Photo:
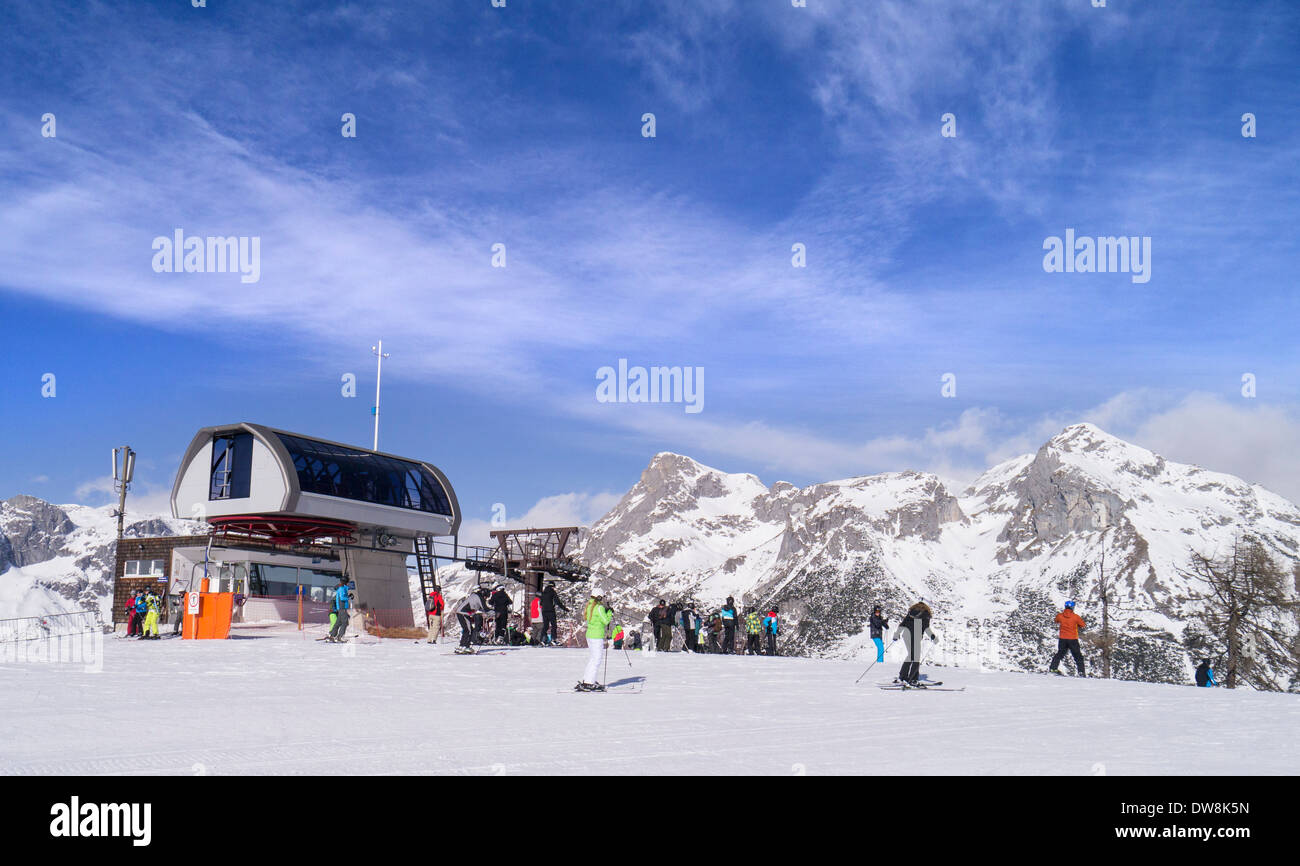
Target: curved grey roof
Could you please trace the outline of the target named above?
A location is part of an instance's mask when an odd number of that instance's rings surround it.
[[[461,521],[461,511],[452,485],[441,470],[426,462],[245,422],[201,428],[194,436],[183,457],[171,492],[174,511],[183,475],[199,453],[217,437],[245,432],[261,442],[275,458],[285,491],[276,513],[339,516],[349,503],[359,519],[383,525],[385,515],[413,529],[423,523],[418,516],[426,516],[429,528],[447,526],[446,534],[457,534]]]

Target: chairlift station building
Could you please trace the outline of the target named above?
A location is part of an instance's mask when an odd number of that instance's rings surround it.
[[[172,603],[164,612],[164,621],[171,621],[183,592],[200,590],[206,579],[209,591],[243,596],[236,622],[325,622],[340,575],[355,583],[355,604],[383,628],[415,626],[440,560],[461,562],[480,577],[519,583],[524,602],[541,592],[545,577],[584,582],[590,573],[567,549],[580,536],[579,526],[493,530],[491,547],[460,547],[458,535],[463,517],[455,492],[444,473],[430,463],[249,423],[240,423],[199,429],[185,451],[171,491],[172,515],[208,523],[209,535],[123,538],[118,543],[113,610],[115,622],[125,621],[125,600],[137,589],[165,584]],[[414,555],[421,591],[415,594],[406,560]]]
[[[293,619],[297,586],[302,585],[305,603],[319,602],[321,614],[341,574],[355,582],[357,605],[384,614],[384,625],[414,626],[414,606],[406,561],[416,550],[416,540],[457,535],[461,521],[460,507],[450,482],[438,468],[420,461],[248,423],[203,428],[195,434],[183,457],[170,495],[173,516],[207,521],[213,530],[210,545],[173,550],[171,591],[198,589],[198,578],[207,576],[214,591],[237,592],[250,598],[246,619]]]

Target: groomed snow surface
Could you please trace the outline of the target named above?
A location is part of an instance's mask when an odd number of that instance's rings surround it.
[[[812,659],[672,654],[611,653],[608,670],[610,684],[639,684],[641,693],[577,694],[566,691],[579,679],[587,657],[584,649],[510,648],[475,657],[454,656],[453,645],[365,637],[341,646],[315,641],[320,632],[250,628],[228,641],[136,640],[104,636],[99,657],[82,656],[89,664],[5,658],[1,662],[0,773],[32,775],[155,774],[607,774],[1019,774],[1300,774],[1300,698],[1288,695],[933,667],[924,673],[966,692],[892,692],[875,686],[897,674],[897,663],[881,663],[855,686],[864,664]]]

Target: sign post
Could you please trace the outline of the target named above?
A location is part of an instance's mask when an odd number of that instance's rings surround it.
[[[186,594],[186,613],[193,616],[192,627],[193,638],[197,639],[198,635],[198,621],[200,609],[200,593],[191,591]]]

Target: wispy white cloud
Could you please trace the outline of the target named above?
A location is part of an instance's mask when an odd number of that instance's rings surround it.
[[[1120,393],[1093,408],[1049,413],[1027,421],[1010,417],[993,407],[966,408],[948,423],[927,427],[918,432],[852,441],[801,428],[683,416],[648,406],[616,406],[605,420],[649,441],[673,441],[698,459],[730,461],[735,471],[798,472],[815,481],[910,469],[935,473],[957,493],[997,463],[1035,451],[1068,425],[1086,422],[1171,459],[1238,476],[1300,503],[1300,455],[1293,445],[1300,436],[1300,414],[1287,407],[1242,401],[1237,404],[1203,392],[1183,395],[1147,390]]]
[[[169,487],[144,484],[137,481],[128,490],[126,513],[128,520],[143,519],[160,515],[171,516],[171,491]],[[112,476],[102,476],[79,483],[75,489],[76,504],[93,506],[112,505],[116,506],[119,495]]]
[[[501,503],[503,523],[499,526],[490,519],[467,519],[462,522],[459,538],[462,544],[486,546],[492,544],[489,532],[502,526],[514,529],[529,528],[546,528],[572,526],[585,527],[590,526],[617,504],[622,494],[610,492],[601,493],[579,492],[568,492],[542,498],[521,514],[512,513],[507,503]]]

